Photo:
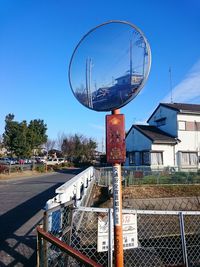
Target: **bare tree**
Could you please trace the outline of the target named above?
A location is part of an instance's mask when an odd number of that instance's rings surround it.
[[[90,162],[94,159],[95,152],[97,145],[97,144],[92,138],[88,138],[84,136],[79,134],[74,134],[76,135],[70,135],[65,138],[63,142],[62,148],[62,152],[67,156],[68,160],[75,163]]]
[[[45,144],[45,148],[47,152],[47,157],[48,155],[48,153],[49,151],[54,149],[56,144],[56,140],[52,139],[48,139],[46,143]]]
[[[59,132],[57,135],[56,146],[58,150],[62,151],[63,140],[64,141],[66,137],[66,134],[62,132],[63,133]]]
[[[4,136],[0,135],[0,154],[1,154],[3,147],[3,137]]]
[[[0,148],[2,146],[3,142],[3,137],[4,136],[0,135]]]

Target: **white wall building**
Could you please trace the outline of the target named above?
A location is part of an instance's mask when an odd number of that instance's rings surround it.
[[[126,136],[126,144],[127,156],[126,165],[144,165],[151,166],[152,168],[172,166],[177,167],[180,169],[190,169],[199,168],[200,148],[200,105],[192,104],[171,103],[169,104],[161,102],[147,121],[148,125],[133,125],[128,132]]]

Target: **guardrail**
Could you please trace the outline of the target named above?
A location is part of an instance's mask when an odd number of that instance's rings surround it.
[[[84,264],[84,266],[102,267],[102,266],[78,251],[60,240],[56,237],[45,231],[39,227],[37,227],[38,244],[37,267],[44,266],[47,264],[46,258],[47,260],[48,256],[45,250],[47,246],[47,241],[49,244],[49,246],[53,245],[57,248],[55,252],[57,256],[59,256],[66,265],[64,266],[81,266],[78,264]],[[58,258],[54,256],[52,259],[52,253],[51,255],[51,262],[48,258],[48,266],[55,266],[58,260]]]
[[[61,186],[57,188],[55,192],[56,192],[57,195],[53,198],[47,201],[45,209],[47,209],[47,210],[59,205],[59,204],[67,202],[71,200],[75,200],[74,201],[75,206],[79,206],[84,202],[88,202],[84,200],[88,197],[95,179],[95,169],[92,167],[90,167],[85,170],[79,174],[74,177],[70,180]]]

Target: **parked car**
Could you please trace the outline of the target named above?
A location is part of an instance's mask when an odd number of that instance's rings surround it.
[[[11,165],[16,164],[16,159],[12,158],[4,157],[6,158],[0,158],[0,164],[4,164]]]
[[[0,164],[7,164],[8,160],[8,158],[0,158]]]
[[[25,160],[23,159],[19,159],[18,162],[18,164],[24,164],[25,162]]]
[[[37,163],[46,163],[46,159],[43,157],[37,157],[35,158],[36,162]]]
[[[17,158],[8,158],[8,164],[15,165],[13,164],[17,164]]]
[[[56,165],[60,164],[58,158],[51,158],[47,160],[46,163],[48,165]]]
[[[27,164],[31,164],[32,162],[32,160],[30,159],[24,159],[24,163]]]
[[[51,158],[47,160],[46,163],[48,165],[58,165],[65,162],[65,159],[63,158]]]
[[[65,159],[63,158],[58,158],[59,165],[60,164],[65,162]]]

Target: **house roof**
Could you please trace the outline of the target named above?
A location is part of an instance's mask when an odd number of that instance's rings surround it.
[[[193,114],[200,114],[200,105],[196,104],[177,103],[160,103],[158,107],[157,107],[153,113],[147,121],[148,123],[150,120],[156,112],[160,106],[163,106],[171,109],[176,111],[180,113]]]
[[[129,78],[130,77],[130,73],[129,73],[127,74],[126,74],[115,79],[116,80],[122,79],[125,78]],[[142,79],[143,75],[135,73],[134,74],[133,72],[132,77],[141,77]]]
[[[134,128],[136,129],[145,136],[150,139],[153,143],[162,144],[175,144],[177,143],[177,139],[174,137],[168,134],[154,126],[146,125],[133,125],[127,134],[128,135],[131,129]]]
[[[192,104],[180,103],[161,103],[161,105],[174,109],[175,109],[180,112],[182,113],[183,111],[183,113],[188,112],[195,112],[200,113],[200,105],[196,104]]]

